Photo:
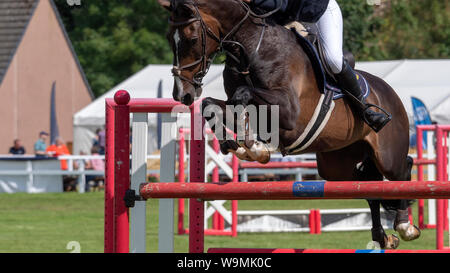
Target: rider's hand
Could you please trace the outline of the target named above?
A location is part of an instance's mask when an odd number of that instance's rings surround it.
[[[251,0],[241,0],[247,3],[251,3]]]

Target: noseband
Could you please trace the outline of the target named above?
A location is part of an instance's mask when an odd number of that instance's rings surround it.
[[[231,31],[222,38],[217,36],[204,21],[201,15],[196,2],[193,0],[185,3],[193,6],[195,11],[194,17],[185,21],[177,22],[169,18],[169,25],[176,27],[188,25],[193,23],[199,21],[202,29],[201,35],[202,41],[202,56],[197,60],[191,63],[179,67],[174,65],[172,69],[172,73],[174,77],[178,77],[183,80],[188,82],[196,88],[200,88],[203,84],[202,83],[203,78],[207,73],[211,64],[215,58],[216,54],[224,49],[223,45],[226,43],[234,44],[244,49],[243,45],[235,41],[228,40],[229,37],[233,35],[250,16],[263,19],[269,17],[280,9],[281,5],[274,10],[262,15],[255,14],[245,2],[238,0],[238,1],[246,11],[245,15],[231,30]],[[218,44],[217,48],[211,55],[207,56],[207,51],[206,36],[213,38]],[[201,69],[195,73],[192,79],[188,79],[182,75],[182,71],[199,64],[201,64]],[[257,48],[258,49],[263,37],[266,24],[264,22],[263,27]],[[236,71],[242,74],[248,75],[248,69],[245,71]],[[236,59],[232,54],[225,50],[228,56]]]

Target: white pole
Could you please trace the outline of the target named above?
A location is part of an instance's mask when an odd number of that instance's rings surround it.
[[[81,193],[85,193],[86,186],[86,182],[90,182],[88,181],[86,181],[86,175],[84,174],[78,176],[78,192]],[[85,170],[85,165],[84,160],[80,160],[80,164],[78,170],[83,171]],[[69,166],[71,166],[73,163],[73,161],[71,160],[69,160],[70,164]],[[70,167],[69,168],[70,170]]]
[[[161,116],[162,121],[161,138],[161,144],[160,175],[160,182],[174,182],[175,178],[176,143],[177,129],[177,117],[172,117],[170,113],[162,113]],[[173,253],[174,249],[174,199],[159,199],[159,225],[158,248],[158,253]]]
[[[147,162],[147,149],[148,127],[148,113],[133,113],[132,125],[131,172],[131,189],[135,190],[137,195],[139,192],[139,184],[146,182]],[[130,209],[130,220],[131,224],[130,229],[130,253],[146,253],[146,201],[136,201],[134,207]]]

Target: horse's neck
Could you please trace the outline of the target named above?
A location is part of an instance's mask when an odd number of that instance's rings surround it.
[[[234,35],[231,36],[229,40],[233,42],[224,42],[224,49],[227,53],[227,56],[225,64],[229,67],[233,67],[242,72],[248,72],[243,70],[248,69],[257,57],[257,48],[261,38],[268,38],[264,36],[263,29],[260,19],[249,18],[241,25]]]

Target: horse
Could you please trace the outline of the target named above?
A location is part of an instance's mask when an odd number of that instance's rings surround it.
[[[225,68],[223,72],[224,87],[228,100],[224,101],[212,98],[205,98],[202,102],[203,109],[213,105],[227,112],[226,105],[261,106],[278,106],[279,124],[279,142],[276,148],[285,155],[304,153],[316,153],[319,176],[330,181],[373,181],[387,179],[393,181],[411,181],[412,158],[408,156],[409,142],[409,126],[407,114],[401,101],[391,86],[381,79],[367,72],[357,70],[367,81],[371,91],[365,101],[381,106],[392,115],[392,120],[377,134],[357,115],[347,98],[334,101],[334,107],[328,121],[316,138],[302,151],[288,151],[285,147],[290,147],[306,129],[322,96],[319,87],[319,80],[314,71],[311,60],[299,44],[295,33],[272,21],[269,17],[277,10],[265,14],[257,13],[241,0],[158,0],[159,4],[170,12],[169,27],[167,38],[173,50],[174,58],[172,71],[174,78],[173,98],[189,106],[202,94],[201,83],[216,53],[222,50],[226,52]],[[416,240],[420,235],[420,229],[409,222],[408,208],[414,200],[381,200],[367,200],[371,211],[372,225],[371,233],[372,239],[385,249],[396,249],[401,241],[395,234],[387,235],[381,223],[380,205],[396,214],[393,227],[404,241]],[[244,141],[222,140],[219,145],[223,153],[232,152],[242,159],[267,163],[272,151],[263,141],[251,139],[245,137]],[[221,126],[214,125],[213,131],[227,130],[224,121]],[[234,118],[248,121],[248,115]],[[210,119],[219,118],[211,114]]]

